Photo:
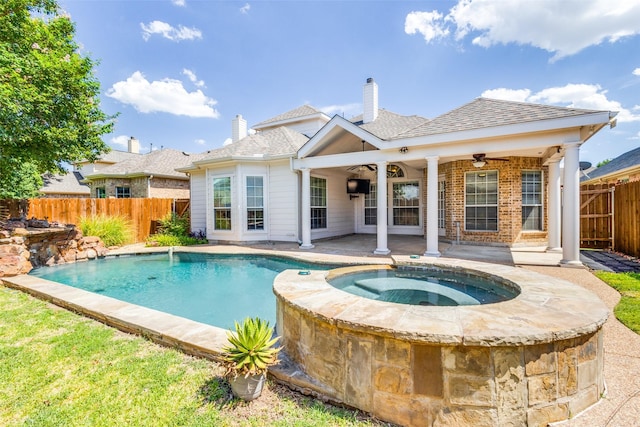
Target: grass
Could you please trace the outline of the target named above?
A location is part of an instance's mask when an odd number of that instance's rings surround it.
[[[334,407],[292,392],[284,387],[269,383],[261,398],[248,404],[232,399],[227,383],[220,375],[220,367],[213,362],[188,356],[176,350],[162,347],[139,337],[125,334],[97,322],[56,307],[20,292],[0,286],[0,425],[5,426],[205,426],[374,426],[387,425],[366,417],[362,413]]]
[[[599,271],[595,272],[596,276],[615,289],[621,294],[621,300],[614,309],[615,317],[636,333],[640,334],[640,273],[615,273]]]
[[[99,237],[107,247],[112,246],[119,246],[132,241],[133,233],[133,229],[131,223],[127,218],[120,216],[113,216],[100,215],[92,217],[84,217],[80,219],[79,226],[84,236],[95,236]]]

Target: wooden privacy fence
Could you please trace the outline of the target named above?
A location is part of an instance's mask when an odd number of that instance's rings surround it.
[[[145,241],[147,237],[155,231],[157,221],[173,211],[183,215],[189,208],[189,199],[181,199],[134,198],[126,199],[68,198],[41,198],[29,200],[27,218],[47,219],[51,222],[58,222],[68,224],[77,224],[82,217],[91,217],[100,215],[113,216],[120,215],[130,220],[134,228],[134,235],[137,242]],[[5,210],[13,217],[17,216],[13,209],[17,206],[16,201],[1,201],[0,206],[5,206]]]
[[[625,254],[640,258],[640,181],[636,181],[616,186],[614,196],[614,249]]]

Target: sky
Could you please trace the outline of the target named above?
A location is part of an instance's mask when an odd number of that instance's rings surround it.
[[[113,133],[102,137],[113,149],[126,150],[126,140],[132,135],[140,141],[142,152],[165,147],[196,154],[221,147],[230,141],[232,119],[240,113],[251,126],[307,103],[332,116],[338,114],[348,118],[362,113],[362,87],[370,76],[379,84],[379,107],[400,114],[434,118],[482,96],[501,99],[618,112],[616,127],[606,127],[582,146],[580,160],[597,164],[640,146],[640,0],[558,0],[346,1],[76,0],[57,0],[76,25],[76,38],[82,53],[99,62],[94,71],[101,85],[101,108],[108,114],[118,114]]]

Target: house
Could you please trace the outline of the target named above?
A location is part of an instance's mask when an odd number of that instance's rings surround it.
[[[92,197],[101,198],[111,197],[116,198],[189,198],[189,175],[175,170],[190,164],[202,156],[195,155],[172,149],[161,149],[130,158],[100,169],[85,176],[84,182],[89,186]]]
[[[640,181],[640,146],[621,155],[607,163],[591,171],[587,171],[581,179],[581,184],[619,184],[629,182]]]
[[[45,174],[43,177],[43,187],[39,190],[43,197],[50,198],[86,198],[91,197],[91,188],[84,182],[85,176],[99,171],[107,167],[122,161],[140,156],[139,149],[139,143],[137,139],[131,137],[128,143],[128,151],[113,150],[100,156],[96,161],[92,162],[85,160],[78,162],[73,165],[74,169],[64,174]]]
[[[337,116],[330,118],[311,106],[303,106],[257,124],[253,135],[246,134],[246,121],[239,115],[232,125],[233,143],[208,153],[181,171],[191,175],[191,219],[193,231],[204,231],[209,240],[219,242],[298,241],[301,249],[312,248],[314,240],[360,233],[376,234],[376,247],[370,249],[377,254],[388,254],[388,234],[425,235],[425,256],[439,256],[438,239],[461,243],[514,246],[546,244],[550,251],[563,251],[562,265],[579,266],[579,153],[581,145],[610,122],[617,113],[479,98],[431,120],[417,116],[403,116],[378,107],[378,83],[368,78],[363,89],[363,114],[350,120]],[[564,191],[561,211],[560,162],[564,158]]]

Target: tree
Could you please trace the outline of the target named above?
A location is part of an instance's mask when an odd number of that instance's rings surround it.
[[[604,160],[603,160],[598,163],[597,163],[596,167],[598,168],[607,164],[612,160],[610,159],[606,159]]]
[[[3,173],[0,174],[0,199],[25,199],[37,197],[39,194],[39,190],[43,184],[43,179],[35,166],[31,163],[21,163],[13,159],[5,159],[2,161],[8,163],[5,167]]]
[[[71,163],[84,159],[94,160],[110,148],[101,140],[101,135],[111,132],[115,116],[107,116],[99,107],[100,86],[92,71],[96,64],[92,59],[79,53],[79,48],[74,39],[75,27],[69,17],[63,14],[55,0],[1,0],[0,5],[0,175],[9,174],[16,165],[28,164],[39,173],[63,171],[63,163]]]

